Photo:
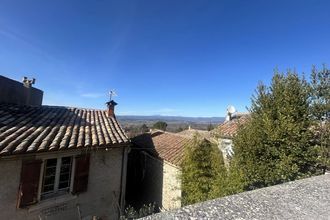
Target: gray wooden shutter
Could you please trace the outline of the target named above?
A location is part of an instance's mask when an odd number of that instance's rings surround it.
[[[38,202],[38,189],[42,160],[33,160],[29,161],[23,161],[22,165],[20,181],[18,196],[17,207],[21,208],[30,205],[34,204]]]
[[[74,176],[73,193],[75,194],[87,191],[88,183],[89,170],[90,160],[90,156],[89,154],[87,155],[81,155],[77,157],[76,156],[75,165],[75,172]]]

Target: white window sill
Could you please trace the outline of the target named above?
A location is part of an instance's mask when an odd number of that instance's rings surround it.
[[[77,197],[76,195],[66,194],[64,195],[63,195],[55,197],[40,201],[36,204],[31,206],[28,208],[28,212],[32,212],[51,207],[68,202],[76,199]]]

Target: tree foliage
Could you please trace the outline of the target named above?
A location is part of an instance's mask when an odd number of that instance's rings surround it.
[[[315,67],[313,67],[311,77],[311,93],[312,111],[313,118],[319,121],[329,121],[330,115],[330,70],[328,69],[324,66],[322,70],[318,71]]]
[[[192,142],[185,147],[184,159],[182,163],[182,174],[181,178],[182,182],[182,204],[186,205],[195,203],[218,197],[222,194],[221,187],[215,186],[218,184],[222,184],[226,174],[226,169],[224,165],[222,155],[217,146],[213,144],[207,140],[202,138],[196,134],[194,137]]]
[[[149,131],[149,129],[147,125],[145,124],[141,124],[143,125],[130,125],[126,127],[125,126],[125,131],[130,138],[132,138],[136,136],[140,135]]]
[[[301,78],[295,73],[289,71],[287,74],[275,73],[270,86],[260,84],[257,89],[256,94],[252,99],[252,105],[250,109],[251,115],[251,120],[243,127],[239,131],[237,135],[234,139],[234,150],[235,154],[232,163],[241,178],[241,185],[242,189],[247,190],[276,184],[312,175],[316,173],[315,165],[317,158],[316,149],[311,142],[313,135],[311,130],[312,120],[310,116],[310,88],[305,79]]]
[[[275,72],[270,85],[261,84],[257,87],[256,92],[252,99],[252,104],[249,110],[251,114],[248,122],[239,126],[238,132],[233,141],[234,155],[227,169],[225,168],[221,151],[211,144],[195,137],[193,143],[186,148],[185,157],[182,168],[182,175],[183,205],[189,204],[244,191],[277,184],[322,173],[320,169],[330,165],[330,71],[325,67],[320,71],[312,70],[311,78],[309,82],[294,72],[288,71],[286,74]]]
[[[207,130],[208,131],[210,131],[214,129],[216,127],[214,125],[210,123],[209,125],[208,123]]]
[[[157,122],[153,125],[153,129],[157,129],[161,130],[166,131],[167,125],[167,123],[163,121],[159,121]]]
[[[316,134],[315,140],[316,144],[320,147],[320,162],[323,169],[330,168],[330,70],[323,66],[323,70],[319,71],[314,67],[312,71],[311,80],[311,109],[313,120],[315,121],[314,126],[314,130]]]
[[[185,130],[188,129],[188,126],[179,126],[176,130],[175,128],[175,133],[177,133]]]
[[[148,126],[145,124],[144,124],[140,127],[141,133],[144,133],[149,131],[149,130]]]

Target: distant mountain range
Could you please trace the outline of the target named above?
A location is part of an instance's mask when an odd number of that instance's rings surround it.
[[[158,115],[148,116],[141,116],[123,115],[120,115],[116,116],[119,121],[123,123],[139,123],[137,124],[144,123],[148,124],[153,123],[159,121],[164,121],[169,124],[173,123],[177,123],[190,124],[188,123],[197,124],[218,124],[222,123],[225,119],[224,117],[193,117],[173,116],[162,116]]]

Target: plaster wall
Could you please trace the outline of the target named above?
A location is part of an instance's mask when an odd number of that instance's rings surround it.
[[[1,219],[14,219],[18,220],[22,219],[45,219],[49,220],[56,219],[91,219],[94,215],[105,219],[118,219],[120,211],[121,180],[123,148],[114,148],[107,151],[103,150],[98,150],[91,153],[89,175],[89,179],[87,192],[82,193],[78,195],[73,195],[69,194],[41,201],[34,205],[20,209],[16,208],[17,195],[20,179],[20,175],[22,163],[22,159],[0,159],[0,171],[1,175],[0,182],[0,207]]]

